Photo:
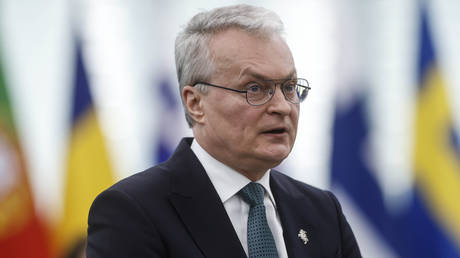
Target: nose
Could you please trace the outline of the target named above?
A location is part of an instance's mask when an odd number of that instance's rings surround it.
[[[270,113],[275,113],[283,115],[288,115],[291,111],[293,107],[291,106],[295,104],[293,104],[288,101],[285,97],[282,91],[281,86],[282,85],[278,85],[281,87],[275,87],[274,92],[274,94],[272,98],[268,103],[269,104],[268,111]]]

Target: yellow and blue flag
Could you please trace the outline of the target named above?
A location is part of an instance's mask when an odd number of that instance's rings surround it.
[[[423,202],[425,208],[430,217],[430,223],[437,232],[430,237],[424,238],[433,238],[429,246],[434,257],[460,257],[460,203],[457,199],[460,195],[460,150],[457,136],[459,128],[455,128],[453,121],[453,114],[448,95],[448,89],[437,61],[427,19],[422,18],[418,73],[418,92],[416,108],[414,150],[414,158],[415,186],[417,195]],[[420,235],[430,231],[420,231]]]
[[[105,146],[104,137],[98,122],[97,115],[93,102],[89,85],[83,57],[81,45],[77,43],[73,93],[73,101],[71,121],[71,129],[69,137],[69,148],[65,186],[63,218],[58,229],[57,239],[60,250],[60,253],[65,253],[80,245],[86,236],[87,224],[87,219],[90,206],[97,194],[114,183],[114,178],[112,172],[109,155]]]
[[[397,212],[388,210],[381,185],[376,178],[375,165],[368,165],[373,161],[367,158],[363,148],[371,136],[371,130],[379,129],[370,126],[368,103],[370,99],[366,92],[362,92],[347,110],[337,110],[334,120],[331,172],[332,183],[342,189],[378,235],[385,246],[391,249],[390,253],[396,257],[419,258],[460,258],[460,203],[457,199],[460,195],[460,151],[458,137],[459,128],[455,128],[453,121],[453,111],[449,102],[447,86],[437,61],[428,14],[421,11],[417,69],[418,84],[414,110],[413,141],[413,182],[406,206]],[[382,257],[381,254],[375,254],[370,257]]]

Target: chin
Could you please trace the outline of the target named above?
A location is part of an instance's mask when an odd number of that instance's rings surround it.
[[[270,144],[266,147],[266,151],[272,155],[275,156],[281,156],[285,157],[283,159],[288,156],[292,148],[292,145],[287,143],[280,143],[278,144]]]
[[[262,160],[268,164],[268,163],[277,165],[283,161],[287,157],[291,151],[292,147],[288,140],[285,140],[281,142],[267,142],[259,143],[257,148],[252,150],[253,155],[257,156],[257,159]]]
[[[270,150],[268,153],[264,153],[263,155],[265,160],[269,161],[274,164],[273,167],[278,165],[279,164],[289,155],[291,148],[286,147],[284,148],[278,148]]]

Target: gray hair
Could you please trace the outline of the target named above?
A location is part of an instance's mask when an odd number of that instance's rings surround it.
[[[201,12],[197,14],[191,19],[183,30],[177,35],[175,43],[175,61],[180,93],[181,94],[185,85],[192,85],[197,82],[209,80],[215,71],[215,63],[209,49],[209,42],[212,36],[219,32],[232,28],[240,29],[259,37],[269,37],[273,35],[277,35],[281,36],[284,32],[284,26],[278,15],[272,11],[264,8],[244,4],[236,5],[218,8],[208,11]],[[195,122],[189,114],[184,102],[181,97],[184,106],[186,121],[191,128]],[[202,85],[196,85],[197,88],[204,93],[207,87]]]

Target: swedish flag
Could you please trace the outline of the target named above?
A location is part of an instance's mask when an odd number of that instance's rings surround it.
[[[414,180],[406,206],[397,213],[389,210],[384,200],[384,195],[381,185],[375,177],[375,167],[368,164],[373,161],[365,158],[363,147],[370,138],[371,132],[367,103],[370,99],[366,92],[360,92],[348,109],[337,111],[334,120],[333,145],[331,171],[332,183],[343,190],[379,237],[391,254],[397,257],[438,258],[460,258],[460,252],[460,182],[460,151],[458,139],[458,129],[454,126],[453,117],[448,88],[436,61],[435,48],[432,40],[428,13],[424,9],[420,16],[420,26],[417,68],[418,85],[415,99],[413,133],[413,159],[412,166]],[[370,257],[383,257],[380,253],[366,254]]]
[[[460,257],[460,203],[458,199],[460,195],[460,155],[457,138],[457,133],[452,120],[452,113],[445,81],[437,63],[433,43],[431,39],[429,23],[424,15],[421,20],[418,79],[418,92],[416,108],[414,152],[415,159],[414,163],[415,179],[417,192],[428,210],[434,226],[439,229],[440,238],[433,237],[430,246],[434,257]]]

